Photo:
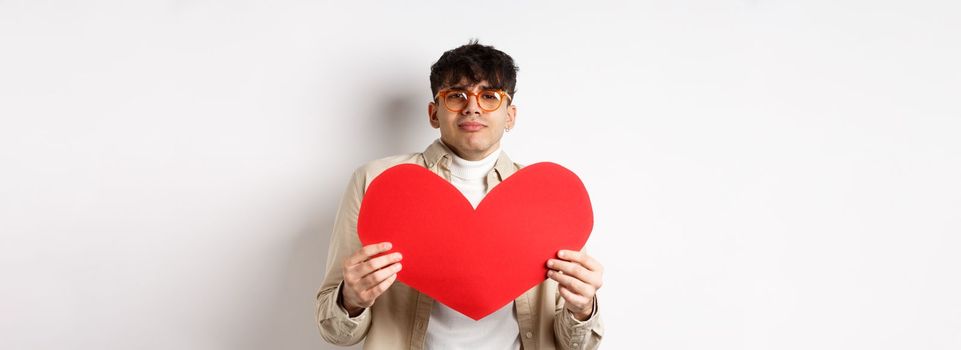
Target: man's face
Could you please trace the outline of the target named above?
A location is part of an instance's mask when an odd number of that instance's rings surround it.
[[[509,99],[503,98],[501,104],[495,111],[484,111],[478,103],[477,97],[468,97],[467,106],[459,112],[453,112],[446,108],[443,100],[439,99],[429,103],[428,112],[431,126],[440,129],[441,140],[460,157],[469,160],[478,160],[484,158],[499,147],[501,138],[506,128],[513,128],[516,114],[516,108]],[[479,93],[490,86],[486,80],[473,85],[468,85],[467,80],[463,78],[460,83],[450,86],[444,86],[439,90],[450,89],[456,89],[475,93]]]

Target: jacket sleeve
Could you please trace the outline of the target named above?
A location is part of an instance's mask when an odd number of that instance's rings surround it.
[[[565,309],[565,301],[560,293],[559,285],[555,292],[555,309],[553,320],[554,336],[555,344],[558,349],[598,349],[603,336],[604,328],[599,313],[597,296],[594,297],[592,313],[588,319],[584,321],[580,321],[574,318],[573,314],[569,311]]]
[[[333,226],[326,263],[326,270],[324,280],[316,295],[316,321],[323,339],[332,344],[346,346],[356,344],[365,338],[371,323],[370,309],[366,309],[359,315],[351,318],[341,304],[340,298],[343,284],[343,261],[356,251],[362,247],[357,233],[357,220],[366,182],[365,171],[360,167],[353,174],[339,206]]]

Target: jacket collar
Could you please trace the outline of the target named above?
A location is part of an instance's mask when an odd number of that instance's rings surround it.
[[[437,172],[436,168],[442,165],[444,169],[450,169],[450,165],[452,161],[454,152],[438,138],[428,146],[423,153],[426,163],[427,168],[431,169]],[[494,170],[502,181],[513,174],[516,171],[513,162],[502,149],[498,158],[495,163]]]

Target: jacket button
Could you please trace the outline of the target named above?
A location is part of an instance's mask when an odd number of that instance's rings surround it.
[[[525,336],[528,338],[532,338],[533,334],[533,333],[529,331],[527,332],[526,332]]]

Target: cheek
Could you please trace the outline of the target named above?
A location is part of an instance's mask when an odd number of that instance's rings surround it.
[[[438,120],[442,127],[456,127],[456,118],[452,118],[448,115],[442,114],[439,112],[437,116]]]
[[[491,125],[495,125],[498,127],[503,127],[508,124],[507,123],[508,116],[507,115],[503,115],[496,119],[496,121]]]

